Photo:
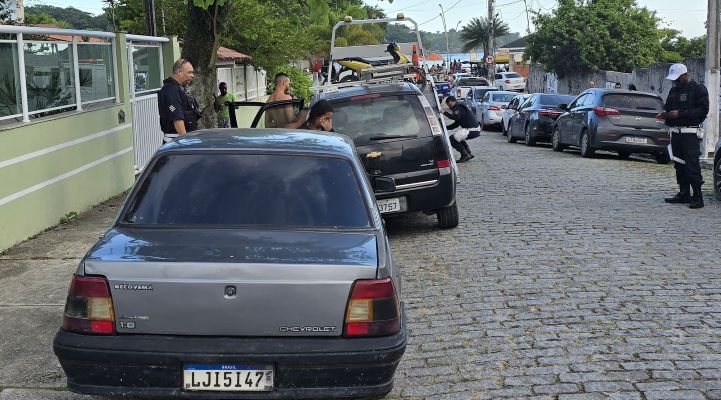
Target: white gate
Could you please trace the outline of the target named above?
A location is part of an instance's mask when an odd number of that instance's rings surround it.
[[[135,161],[135,174],[140,173],[155,152],[162,145],[163,135],[160,129],[157,99],[157,94],[146,95],[132,100],[133,125],[133,141]]]

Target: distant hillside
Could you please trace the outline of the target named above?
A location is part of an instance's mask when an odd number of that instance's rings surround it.
[[[416,40],[415,33],[407,26],[396,24],[388,24],[384,41],[389,42],[394,41],[399,42],[410,42]],[[445,53],[446,49],[446,36],[444,32],[431,33],[433,32],[420,31],[422,41],[426,51],[435,52],[441,52]],[[463,42],[460,37],[460,30],[458,31],[451,29],[448,33],[449,48],[451,53],[456,53],[461,52]],[[513,33],[509,35],[497,38],[497,45],[500,47],[508,43],[521,37],[520,33]]]
[[[38,16],[44,14],[59,22],[65,22],[70,27],[75,29],[92,30],[110,30],[110,25],[104,13],[98,16],[94,16],[88,12],[82,11],[72,7],[63,8],[50,5],[36,5],[25,7],[26,19],[33,19],[26,17],[35,15]]]

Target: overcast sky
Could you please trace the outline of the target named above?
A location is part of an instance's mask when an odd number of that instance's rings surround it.
[[[433,32],[443,31],[443,26],[440,16],[439,1],[446,11],[446,19],[448,30],[456,27],[459,22],[461,27],[474,17],[487,15],[487,0],[394,0],[391,4],[387,1],[366,0],[367,3],[377,5],[386,10],[390,16],[401,10],[421,24],[421,29]],[[705,27],[707,0],[637,0],[638,4],[656,11],[666,25],[681,30],[685,36],[694,37],[705,34]],[[525,32],[527,28],[526,9],[524,5],[524,0],[496,0],[496,7],[503,20],[509,24],[513,32]],[[25,0],[26,5],[48,4],[63,7],[72,6],[94,14],[102,13],[103,3],[99,0]],[[557,4],[556,0],[526,0],[530,10],[550,11]]]

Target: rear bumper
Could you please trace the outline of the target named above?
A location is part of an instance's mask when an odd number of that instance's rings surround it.
[[[670,143],[670,137],[665,131],[636,129],[632,129],[606,126],[602,127],[600,125],[596,136],[597,140],[596,147],[602,149],[643,153],[650,153],[667,152],[667,147]],[[647,143],[635,143],[627,142],[625,138],[642,138],[647,140]]]
[[[105,336],[79,335],[60,330],[54,339],[54,350],[67,376],[68,387],[73,392],[92,395],[190,398],[207,399],[269,399],[372,396],[387,393],[392,389],[393,376],[406,347],[405,314],[403,320],[401,331],[393,336],[374,338],[308,338],[287,338],[189,337],[161,335],[129,335]],[[274,390],[269,392],[208,392],[186,391],[182,389],[183,364],[203,364],[233,363],[249,365],[273,365],[275,377]]]
[[[404,197],[407,208],[397,213],[389,213],[384,215],[395,215],[407,212],[434,212],[442,208],[450,206],[455,202],[456,184],[455,173],[451,172],[450,174],[439,176],[437,182],[426,186],[410,189],[397,190],[391,193],[376,194],[376,199],[386,199]]]

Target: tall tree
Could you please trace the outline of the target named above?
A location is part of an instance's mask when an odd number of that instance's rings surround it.
[[[212,105],[214,101],[216,77],[217,50],[220,45],[224,27],[231,10],[231,0],[189,0],[187,6],[187,31],[184,39],[183,50],[183,57],[191,61],[195,71],[195,78],[191,88],[191,92],[198,102],[201,110],[204,110],[200,123],[200,127],[213,127],[215,123],[215,116]]]
[[[494,37],[502,37],[510,34],[510,29],[507,23],[503,22],[498,16],[494,16],[493,20],[484,17],[478,18],[473,18],[468,25],[464,26],[461,32],[461,38],[464,42],[462,48],[465,53],[474,49],[482,48],[485,54],[489,54],[488,44],[490,35],[491,27],[493,27]]]
[[[639,7],[635,0],[596,0],[592,2],[579,0],[559,0],[559,6],[551,13],[537,13],[533,19],[537,30],[529,38],[524,58],[545,65],[546,69],[554,72],[560,77],[570,74],[583,73],[600,70],[612,70],[630,73],[635,67],[645,67],[654,62],[662,52],[659,31],[657,27],[659,20],[653,12],[644,7]]]
[[[0,21],[6,21],[10,19],[13,15],[14,14],[14,10],[12,10],[10,3],[8,0],[0,0]]]

